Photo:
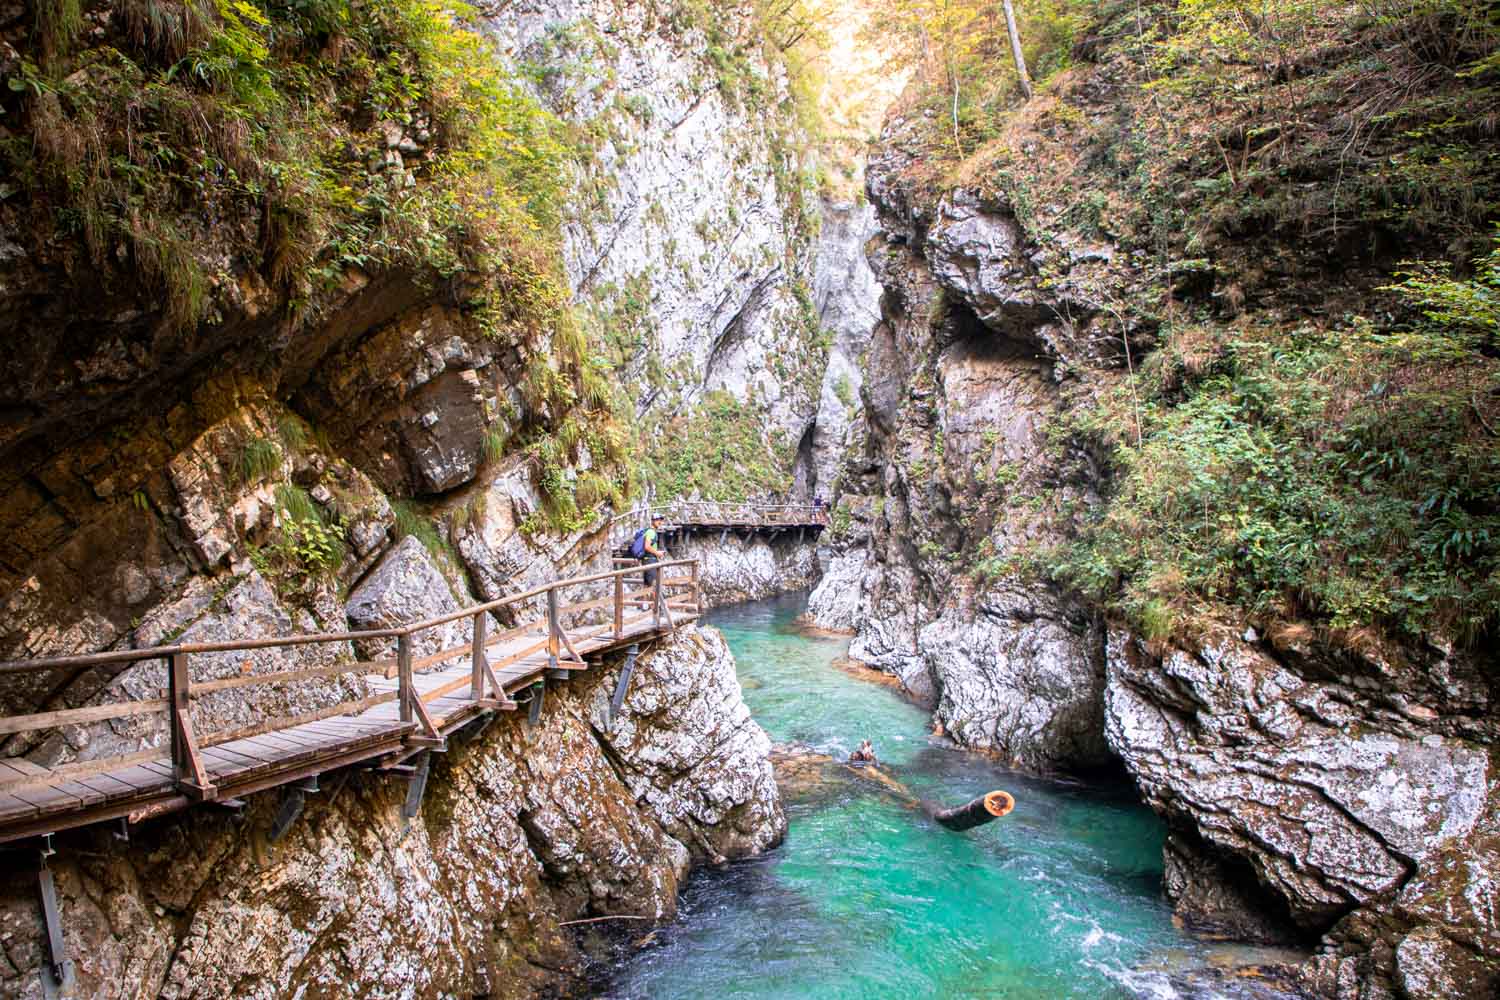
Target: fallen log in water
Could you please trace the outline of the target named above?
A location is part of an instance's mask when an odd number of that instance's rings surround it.
[[[808,790],[841,774],[852,776],[861,782],[874,786],[909,808],[920,811],[948,829],[960,832],[970,830],[1007,815],[1015,806],[1014,796],[1002,790],[992,791],[965,804],[947,809],[919,798],[903,783],[876,765],[838,761],[826,754],[798,745],[784,746],[773,751],[773,762],[784,793],[797,788],[796,794],[807,794]]]
[[[1013,796],[1004,791],[996,790],[979,797],[964,805],[944,810],[936,810],[924,801],[923,807],[933,819],[946,828],[957,831],[964,831],[986,824],[1011,812],[1015,804]]]

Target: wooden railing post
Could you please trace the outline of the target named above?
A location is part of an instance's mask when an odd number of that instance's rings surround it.
[[[410,633],[398,636],[398,649],[397,653],[399,694],[399,713],[401,723],[411,723],[414,718],[414,703],[416,695],[414,686],[412,644]]]
[[[701,583],[699,573],[699,564],[697,560],[693,560],[690,565],[690,577],[693,596],[694,606],[695,613],[702,613]]]
[[[178,785],[195,797],[212,798],[215,789],[207,775],[194,740],[189,709],[191,694],[191,684],[188,654],[184,652],[175,652],[168,657],[169,685],[169,703],[171,747],[175,774]]]
[[[614,635],[617,639],[623,636],[624,620],[624,588],[625,576],[621,574],[615,574],[613,581],[614,594],[613,599],[613,621]]]
[[[485,682],[485,655],[484,651],[487,627],[487,613],[481,612],[474,616],[472,628],[471,671],[471,699],[477,701],[483,697]]]
[[[557,669],[560,652],[560,637],[559,602],[556,588],[552,587],[547,590],[547,609],[549,630],[547,647],[548,653],[549,669]]]
[[[654,595],[653,624],[656,629],[660,630],[663,608],[663,570],[659,565],[655,572],[654,585]]]

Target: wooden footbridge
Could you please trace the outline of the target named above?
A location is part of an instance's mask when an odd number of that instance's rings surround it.
[[[40,766],[20,757],[0,757],[0,843],[107,821],[135,822],[204,801],[239,807],[239,796],[279,786],[293,786],[277,825],[296,819],[300,790],[315,791],[317,775],[353,765],[371,766],[412,779],[415,798],[408,794],[408,818],[419,804],[430,751],[441,750],[456,730],[525,704],[536,722],[547,682],[588,667],[604,655],[661,636],[697,618],[702,609],[696,561],[663,561],[652,585],[639,589],[638,570],[624,569],[567,579],[450,614],[387,629],[176,645],[0,663],[0,681],[50,680],[53,690],[86,671],[156,660],[163,664],[163,687],[152,697],[0,717],[0,738],[157,714],[165,717],[166,737],[153,747],[121,756]],[[231,731],[207,732],[195,720],[195,705],[223,691],[289,685],[337,677],[361,677],[365,697]],[[320,668],[254,673],[254,655],[246,657],[241,674],[225,677],[194,677],[195,655],[374,641],[395,644],[394,659],[348,662]],[[416,638],[468,618],[470,641],[418,657]],[[540,604],[545,610],[523,625],[492,631],[490,614],[506,609],[514,616]],[[612,703],[617,710],[630,674],[627,668]],[[564,604],[564,594],[598,595]]]
[[[622,556],[637,531],[649,524],[652,517],[659,516],[663,519],[663,530],[669,545],[676,540],[694,534],[718,534],[722,541],[732,534],[749,538],[758,535],[776,537],[794,533],[801,538],[816,537],[829,523],[829,509],[823,504],[782,504],[693,500],[680,500],[665,504],[643,507],[615,517],[610,524],[610,547]]]

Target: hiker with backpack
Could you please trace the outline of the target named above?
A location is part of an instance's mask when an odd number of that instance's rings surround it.
[[[645,566],[656,563],[666,556],[665,550],[660,547],[660,531],[664,521],[660,514],[652,514],[649,525],[638,530],[632,541],[630,548],[630,556],[639,560]],[[649,587],[654,585],[657,571],[648,567],[643,574],[644,584]]]

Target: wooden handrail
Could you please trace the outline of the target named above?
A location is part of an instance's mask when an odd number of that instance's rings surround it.
[[[65,656],[0,662],[0,674],[14,674],[34,671],[103,665],[169,657],[173,655],[242,651],[293,646],[394,638],[402,637],[478,614],[491,611],[545,594],[549,589],[569,587],[640,573],[640,567],[631,567],[558,581],[523,592],[465,608],[459,611],[398,627],[334,633],[312,633],[272,638],[235,640],[207,643],[186,643]],[[678,559],[655,564],[661,568],[690,565],[696,560]]]
[[[611,633],[623,639],[625,627],[649,619],[673,629],[679,624],[673,612],[701,612],[698,562],[690,558],[654,563],[654,583],[637,591],[625,583],[643,568],[634,566],[559,580],[450,613],[389,628],[169,645],[0,663],[0,676],[159,659],[166,663],[166,685],[155,697],[0,717],[0,736],[162,712],[167,716],[165,745],[126,755],[72,763],[55,772],[85,777],[134,761],[173,778],[171,809],[221,795],[211,776],[229,773],[217,769],[225,761],[261,761],[249,747],[204,754],[221,743],[266,736],[336,716],[360,713],[394,702],[398,712],[383,740],[394,734],[401,747],[442,747],[451,713],[438,720],[428,706],[465,687],[474,711],[514,707],[495,672],[546,649],[548,666],[575,669],[585,666],[580,650],[597,649],[583,643]],[[294,716],[265,720],[245,728],[220,732],[206,731],[191,711],[195,702],[231,690],[339,677],[395,672],[397,688]],[[191,656],[375,639],[396,639],[395,659],[349,662],[256,674],[243,672],[194,683],[190,667]],[[469,637],[461,644],[416,657],[415,634],[467,618],[471,620]],[[546,595],[546,616],[491,635],[488,613]],[[466,656],[471,660],[463,676],[440,675],[436,688],[423,692],[416,686],[417,671]],[[566,588],[611,581],[609,595],[563,604],[560,599]],[[372,742],[323,762],[365,759],[356,755],[377,746]],[[503,644],[505,655],[491,664],[486,650]],[[278,738],[261,741],[258,747],[298,745]],[[604,610],[608,620],[601,623],[580,616]],[[232,778],[219,778],[237,792],[246,786]],[[668,577],[666,570],[685,566],[687,574]],[[166,751],[169,770],[156,763],[160,752]],[[41,778],[22,775],[28,788]],[[287,780],[297,775],[297,767],[287,768]],[[627,606],[643,613],[626,616]],[[520,638],[519,650],[507,645]]]

